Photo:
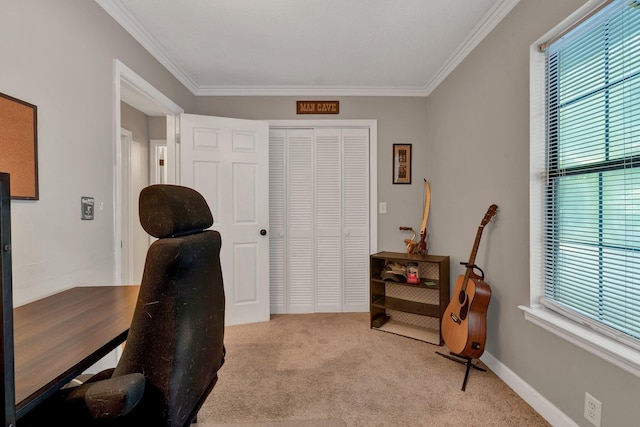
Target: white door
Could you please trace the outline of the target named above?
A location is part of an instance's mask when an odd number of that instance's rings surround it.
[[[308,129],[270,129],[270,167],[271,287],[271,310],[275,313],[291,313],[368,311],[370,232],[369,128],[314,128]]]
[[[222,234],[221,260],[226,298],[226,309],[225,324],[232,325],[263,321],[268,321],[270,317],[269,284],[269,238],[267,234],[269,222],[269,126],[269,122],[182,114],[180,124],[180,184],[197,190],[206,198],[214,217],[213,228]]]

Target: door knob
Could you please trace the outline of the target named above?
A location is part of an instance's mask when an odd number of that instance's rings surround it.
[[[263,236],[267,235],[267,233],[266,229],[261,229],[260,231],[260,235]]]

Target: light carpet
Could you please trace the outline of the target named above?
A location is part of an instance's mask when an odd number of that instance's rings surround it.
[[[461,391],[465,366],[436,355],[435,351],[447,352],[446,348],[369,328],[369,313],[347,313],[343,314],[318,314],[274,315],[269,322],[227,327],[225,332],[226,362],[219,372],[219,381],[198,415],[198,427],[242,427],[441,426],[549,426],[547,422],[492,372],[471,371],[465,392]]]

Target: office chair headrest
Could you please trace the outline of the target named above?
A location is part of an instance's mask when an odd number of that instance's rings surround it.
[[[144,230],[153,237],[159,238],[172,237],[194,233],[209,228],[213,223],[213,218],[210,210],[203,196],[191,188],[175,185],[158,184],[146,187],[141,191],[139,199],[139,210],[140,222]]]

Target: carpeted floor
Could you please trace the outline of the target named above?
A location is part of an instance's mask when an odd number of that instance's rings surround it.
[[[435,354],[436,350],[447,353],[446,348],[383,332],[369,329],[369,313],[274,315],[270,322],[228,327],[225,333],[227,359],[219,374],[219,381],[199,413],[198,427],[244,427],[399,426],[546,426],[550,425],[492,372],[471,371],[466,391],[460,391],[465,367]]]
[[[303,420],[281,421],[256,422],[246,423],[205,424],[198,424],[195,426],[230,427],[345,427],[346,423],[339,419],[324,419],[320,420]]]

